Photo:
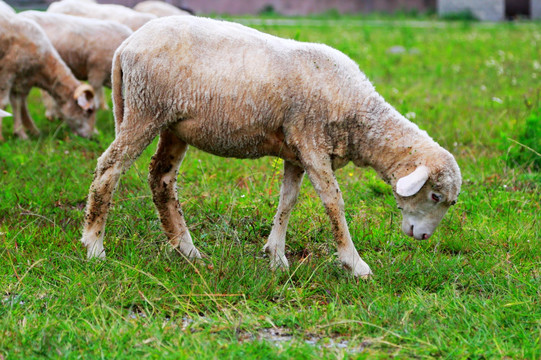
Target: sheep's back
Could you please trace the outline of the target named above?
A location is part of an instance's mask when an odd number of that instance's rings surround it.
[[[319,112],[321,116],[329,116],[347,106],[363,86],[373,89],[368,81],[353,61],[341,53],[324,45],[299,42],[275,37],[237,24],[194,17],[174,16],[149,22],[124,42],[121,51],[121,61],[125,85],[138,106],[172,110],[177,114],[192,114],[206,110],[216,117],[234,114],[242,117],[237,123],[248,121],[279,122],[292,111]]]

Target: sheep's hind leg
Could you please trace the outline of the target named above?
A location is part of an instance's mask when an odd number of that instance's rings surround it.
[[[369,267],[360,257],[352,241],[345,216],[344,203],[340,189],[333,172],[330,159],[317,157],[317,151],[307,151],[308,156],[302,159],[306,169],[307,174],[323,203],[331,223],[333,234],[337,243],[338,255],[339,259],[345,268],[349,270],[354,276],[366,278],[372,273]]]
[[[184,157],[188,147],[186,143],[180,139],[169,130],[165,130],[161,132],[157,151],[153,157],[149,167],[149,184],[152,190],[153,200],[159,214],[163,229],[173,247],[178,249],[182,254],[188,258],[201,258],[199,251],[195,248],[184,218],[178,199],[176,188],[178,169]]]
[[[263,249],[270,257],[271,269],[282,268],[287,269],[289,265],[285,253],[285,240],[287,228],[292,209],[297,201],[304,173],[303,169],[285,160],[284,165],[284,175],[280,193],[279,205],[273,222],[273,226],[267,242]]]
[[[158,129],[151,123],[147,128],[143,127],[138,128],[128,121],[124,121],[117,134],[116,138],[98,160],[93,181],[89,192],[85,215],[85,223],[81,240],[87,249],[87,258],[94,258],[94,257],[105,258],[105,253],[103,243],[104,230],[108,212],[111,204],[113,194],[121,174],[127,170],[158,133]]]

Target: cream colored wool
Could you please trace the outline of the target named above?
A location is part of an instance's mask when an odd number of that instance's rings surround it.
[[[0,1],[0,14],[9,15],[15,15],[16,13],[14,9],[6,3],[1,0]]]
[[[346,222],[342,194],[333,172],[350,161],[359,166],[371,166],[392,186],[399,205],[404,209],[403,229],[409,235],[421,239],[429,237],[451,204],[456,201],[461,183],[460,171],[452,155],[437,144],[424,132],[401,115],[381,97],[355,63],[342,53],[327,46],[282,39],[233,23],[194,17],[178,16],[151,21],[125,41],[116,52],[113,65],[113,97],[116,127],[116,139],[99,159],[88,200],[82,241],[87,247],[89,257],[105,257],[103,246],[104,227],[113,192],[120,176],[159,133],[160,141],[150,166],[149,182],[162,225],[171,243],[187,257],[196,258],[201,256],[194,246],[178,202],[175,188],[178,168],[189,145],[219,156],[246,158],[276,156],[285,160],[284,175],[279,204],[271,233],[264,249],[270,255],[272,268],[288,266],[285,250],[286,229],[292,208],[297,200],[302,179],[305,172],[321,198],[330,219],[340,261],[356,276],[364,277],[372,274],[369,266],[361,259],[354,246]]]
[[[54,2],[50,4],[46,12],[56,13],[60,13],[77,16],[91,18],[106,20],[116,21],[125,25],[135,31],[149,21],[156,18],[155,15],[147,13],[142,13],[121,5],[113,4],[99,4],[91,1],[73,0],[61,0],[63,1]]]
[[[144,13],[149,13],[161,17],[179,15],[192,15],[186,11],[185,11],[165,2],[161,1],[148,0],[140,2],[133,7],[134,10]]]
[[[107,108],[107,104],[104,95],[103,86],[111,87],[111,69],[114,52],[123,41],[132,34],[132,29],[115,21],[102,20],[55,13],[36,11],[25,11],[17,15],[33,20],[42,28],[58,53],[78,80],[87,80],[96,92],[96,107]],[[49,106],[47,110],[47,117],[58,117],[58,111]]]
[[[41,88],[50,93],[58,104],[65,121],[72,130],[81,136],[88,137],[93,133],[95,120],[94,107],[94,91],[89,85],[80,83],[73,75],[54,48],[41,28],[33,21],[17,16],[0,14],[0,108],[4,108],[10,102],[13,110],[14,133],[21,138],[27,138],[24,127],[34,134],[40,133],[29,114],[26,103],[26,97],[33,86]],[[1,133],[1,122],[0,125],[0,140],[3,140]]]

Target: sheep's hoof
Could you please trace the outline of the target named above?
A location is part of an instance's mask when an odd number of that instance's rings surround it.
[[[180,255],[191,261],[195,260],[199,260],[202,259],[201,253],[191,244],[190,244],[183,246],[182,244],[178,244],[180,245],[175,249],[180,253]]]
[[[359,261],[355,262],[352,267],[352,264],[346,261],[342,261],[342,266],[355,277],[358,278],[368,280],[373,274],[368,265],[363,261],[359,259]]]
[[[191,263],[196,266],[212,269],[213,267],[212,261],[211,261],[210,257],[204,254],[201,254],[201,257],[197,258],[187,258],[187,261]]]
[[[278,258],[274,259],[271,259],[270,264],[271,271],[286,271],[289,269],[289,265],[287,260],[284,256],[282,259]]]
[[[272,271],[281,270],[287,271],[289,268],[289,264],[285,254],[280,254],[277,250],[273,249],[267,244],[263,247],[262,251],[269,256],[270,260],[270,267]]]
[[[87,259],[95,259],[104,260],[106,257],[105,251],[103,247],[104,246],[90,246],[92,247],[87,247]]]
[[[370,274],[362,275],[358,276],[359,279],[366,280],[370,280],[372,278],[373,274],[371,272]]]
[[[15,135],[21,140],[28,140],[28,136],[25,132],[21,131],[17,131],[19,132],[15,132]]]

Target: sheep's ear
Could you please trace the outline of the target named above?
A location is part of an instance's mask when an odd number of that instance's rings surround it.
[[[0,110],[0,119],[4,117],[12,116],[11,114],[1,109]]]
[[[404,197],[411,196],[417,193],[423,186],[428,179],[429,173],[428,167],[424,166],[418,166],[415,171],[404,177],[400,178],[396,184],[396,190],[397,194]]]
[[[89,110],[94,108],[94,91],[92,87],[86,84],[82,84],[75,90],[74,94],[74,98],[79,106],[84,110]]]

